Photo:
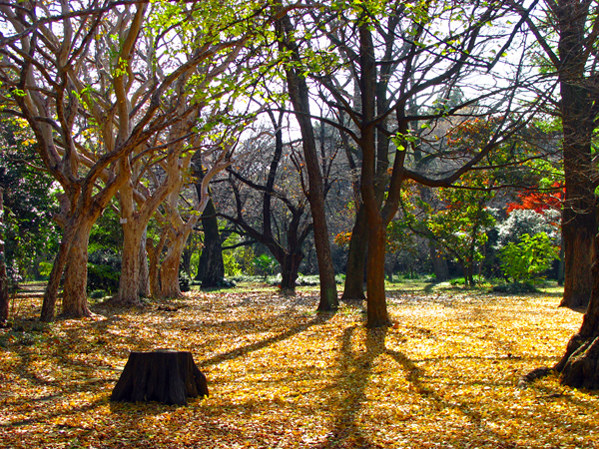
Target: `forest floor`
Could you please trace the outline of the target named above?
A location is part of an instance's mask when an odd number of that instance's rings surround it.
[[[582,314],[558,307],[560,292],[556,289],[529,296],[504,296],[441,286],[408,284],[389,288],[389,309],[395,325],[387,330],[366,331],[362,306],[344,304],[336,314],[316,314],[317,297],[314,289],[301,289],[295,298],[279,297],[274,289],[257,286],[207,293],[193,290],[182,300],[149,303],[145,309],[116,309],[94,304],[95,317],[81,320],[61,320],[48,325],[37,322],[41,298],[34,292],[24,292],[14,299],[14,328],[0,330],[0,448],[303,448],[599,448],[599,398],[596,393],[562,387],[554,374],[523,389],[516,386],[520,377],[536,367],[553,365],[564,351],[568,339],[580,326]],[[191,400],[187,406],[169,406],[157,403],[111,403],[109,397],[131,350],[149,350],[165,347],[192,352],[197,365],[208,377],[210,398]]]

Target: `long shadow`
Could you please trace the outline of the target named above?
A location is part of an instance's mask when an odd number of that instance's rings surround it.
[[[334,388],[340,391],[345,390],[346,396],[339,398],[342,412],[334,418],[334,429],[327,434],[327,439],[322,443],[316,446],[315,449],[323,449],[334,448],[345,439],[353,437],[353,447],[360,448],[376,448],[380,447],[371,442],[358,425],[357,420],[360,411],[367,399],[365,392],[367,384],[366,380],[373,364],[377,357],[385,352],[385,344],[386,328],[368,330],[365,353],[357,353],[351,350],[351,338],[358,326],[353,326],[345,330],[342,336],[339,365],[347,368],[340,374],[338,385]]]
[[[217,355],[203,360],[197,364],[201,367],[204,367],[220,363],[227,360],[231,360],[243,356],[247,354],[264,348],[287,339],[310,328],[310,327],[324,323],[332,319],[336,312],[329,312],[327,313],[320,313],[313,319],[303,324],[295,326],[284,332],[272,337],[238,348]]]
[[[325,441],[313,447],[313,449],[330,449],[346,447],[350,440],[353,448],[383,448],[370,440],[360,427],[358,418],[361,410],[368,401],[366,394],[367,381],[374,362],[380,355],[387,355],[391,357],[405,374],[406,380],[413,386],[413,390],[419,395],[437,404],[435,408],[452,409],[458,411],[469,419],[474,425],[482,426],[482,420],[477,411],[466,403],[451,403],[447,401],[434,389],[427,386],[422,379],[426,372],[416,363],[454,358],[454,357],[425,359],[416,361],[412,360],[401,352],[387,348],[385,342],[387,333],[387,329],[375,329],[369,330],[366,338],[366,352],[356,352],[351,350],[351,338],[358,326],[354,326],[345,330],[343,335],[340,353],[339,366],[344,368],[338,379],[337,385],[333,386],[334,390],[342,391],[346,394],[339,398],[337,407],[340,411],[334,418],[334,428],[328,433]],[[505,436],[491,429],[487,431],[509,447],[512,443],[505,440]],[[470,357],[474,359],[480,357]]]

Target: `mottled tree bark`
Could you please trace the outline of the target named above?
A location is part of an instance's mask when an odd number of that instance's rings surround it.
[[[121,270],[118,293],[114,300],[118,303],[130,305],[139,305],[140,281],[140,263],[141,241],[144,234],[145,227],[141,228],[138,221],[129,218],[126,223],[122,223],[122,227],[124,235]]]
[[[69,249],[67,262],[64,274],[64,281],[62,299],[62,314],[64,317],[75,318],[90,316],[91,312],[89,309],[87,299],[87,277],[88,245],[91,228],[95,221],[95,217],[85,217],[78,228]]]

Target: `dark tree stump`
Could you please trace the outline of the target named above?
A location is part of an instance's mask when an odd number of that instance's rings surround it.
[[[206,378],[195,365],[191,352],[187,352],[171,350],[158,350],[153,352],[131,352],[127,363],[111,395],[111,401],[137,402],[142,401],[156,401],[171,404],[186,405],[188,397],[208,396],[208,391]]]

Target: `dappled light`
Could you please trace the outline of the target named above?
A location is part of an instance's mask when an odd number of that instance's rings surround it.
[[[274,289],[187,293],[183,300],[151,303],[142,310],[92,307],[97,316],[80,320],[66,320],[47,325],[20,319],[12,330],[1,330],[0,366],[3,388],[0,392],[0,439],[6,447],[241,447],[268,448],[513,447],[596,447],[599,441],[594,431],[599,415],[597,395],[560,386],[554,374],[523,389],[518,387],[518,379],[537,366],[554,364],[562,354],[568,337],[580,326],[581,314],[556,307],[556,298],[548,295],[502,297],[473,290],[452,291],[433,288],[429,295],[418,289],[390,294],[389,307],[394,326],[387,329],[365,329],[363,308],[344,304],[337,313],[314,313],[318,298],[311,290],[301,289],[295,297],[279,297]],[[199,368],[208,378],[210,398],[191,400],[188,406],[177,407],[156,403],[110,403],[109,398],[130,352],[159,348],[191,351]],[[40,298],[30,298],[35,308],[23,308],[23,315],[36,312]]]

